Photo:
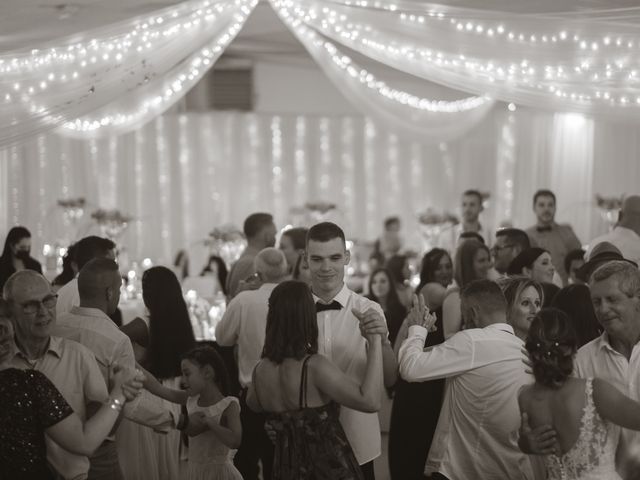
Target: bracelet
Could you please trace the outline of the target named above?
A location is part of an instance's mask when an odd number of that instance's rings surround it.
[[[119,412],[121,411],[123,407],[123,403],[120,399],[116,398],[112,398],[109,404],[109,407],[115,411]]]

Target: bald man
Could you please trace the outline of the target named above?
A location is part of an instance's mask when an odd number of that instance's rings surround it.
[[[108,316],[116,310],[120,297],[120,289],[122,281],[117,264],[114,260],[107,258],[95,258],[85,264],[78,275],[78,290],[81,305],[72,307],[69,312],[61,315],[54,330],[55,335],[77,341],[92,351],[98,362],[106,386],[110,383],[110,368],[114,363],[136,369],[135,358],[131,341],[115,324]],[[150,402],[148,397],[142,396],[124,407],[124,417],[149,427],[159,432],[166,433],[172,430],[175,424],[173,414],[167,410],[162,409],[157,403]],[[107,438],[90,459],[91,463],[90,479],[120,479],[125,477],[120,467],[114,437]]]
[[[604,242],[609,242],[619,249],[625,259],[633,261],[640,266],[640,195],[632,195],[625,198],[621,210],[621,219],[612,231],[591,241],[585,258],[588,260],[594,247],[598,244]]]
[[[13,274],[4,285],[3,296],[8,303],[18,349],[10,363],[12,367],[25,370],[32,369],[40,371],[52,382],[75,412],[83,421],[102,403],[106,402],[108,398],[107,386],[102,379],[99,367],[94,356],[88,349],[76,342],[55,335],[57,295],[53,292],[50,283],[40,274],[31,270],[23,270]],[[66,451],[45,435],[47,450],[47,460],[55,470],[59,478],[79,480],[88,478],[90,463],[89,458]]]
[[[288,264],[284,253],[277,248],[269,247],[260,251],[254,259],[254,270],[263,284],[256,290],[242,291],[231,300],[221,320],[216,327],[216,342],[222,346],[238,346],[238,359],[239,381],[242,388],[240,396],[242,429],[243,433],[241,445],[234,459],[235,464],[245,480],[253,480],[258,478],[258,460],[262,459],[263,471],[263,478],[270,478],[273,458],[273,446],[264,432],[264,416],[252,412],[246,405],[246,393],[251,380],[253,369],[260,359],[264,343],[269,298],[273,289],[288,277]]]

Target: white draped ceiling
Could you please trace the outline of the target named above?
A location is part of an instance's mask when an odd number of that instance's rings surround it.
[[[461,2],[428,3],[416,0],[392,1],[348,0],[268,0],[328,76],[359,109],[398,130],[412,131],[431,139],[449,139],[464,134],[484,117],[493,103],[489,98],[558,111],[575,111],[617,118],[637,118],[640,107],[640,6],[628,6],[622,1],[605,4],[593,0],[587,9],[560,8],[572,4],[565,0],[552,9],[546,1],[514,9],[511,1],[491,1],[480,7],[459,6]],[[62,133],[86,137],[119,134],[139,127],[167,109],[202,77],[237,34],[259,0],[190,0],[144,15],[63,38],[0,54],[0,111],[6,120],[0,130],[0,145],[7,144],[58,126]],[[405,73],[461,91],[460,100],[450,101],[417,96],[382,81],[352,60],[346,48]]]

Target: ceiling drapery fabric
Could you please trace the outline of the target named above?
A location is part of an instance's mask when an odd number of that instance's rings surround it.
[[[465,2],[455,2],[456,7],[419,1],[309,0],[271,0],[280,10],[287,9],[294,25],[303,25],[319,35],[393,68],[451,88],[478,95],[487,95],[507,102],[559,111],[569,111],[627,119],[636,119],[640,110],[640,6],[628,7],[600,2],[589,2],[589,9],[576,2],[560,0],[553,5],[545,1],[514,4],[505,0],[494,0],[481,8],[474,1],[473,8],[459,6]]]
[[[135,129],[165,111],[192,87],[213,64],[242,27],[248,15],[257,4],[257,0],[199,0],[189,1],[142,16],[87,32],[79,37],[65,39],[26,51],[6,52],[0,56],[0,108],[4,121],[0,129],[0,145],[9,144],[46,130],[57,128],[60,132],[83,137],[112,135]]]
[[[370,116],[389,129],[423,140],[440,141],[455,139],[467,132],[481,121],[494,105],[494,101],[486,96],[474,96],[452,101],[430,100],[393,87],[359,65],[334,43],[326,39],[297,20],[295,14],[281,2],[275,0],[273,5],[280,17],[302,43],[325,74],[357,109]]]

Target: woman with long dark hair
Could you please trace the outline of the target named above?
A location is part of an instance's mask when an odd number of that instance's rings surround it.
[[[388,270],[383,268],[379,268],[372,273],[369,280],[369,293],[366,297],[380,305],[384,313],[389,333],[389,339],[392,345],[394,345],[397,334],[407,313],[406,307],[401,303],[397,293],[395,283]]]
[[[31,247],[31,232],[26,228],[21,226],[17,226],[10,229],[6,238],[3,251],[0,257],[0,291],[2,291],[4,284],[11,275],[17,271],[26,269],[33,270],[42,274],[42,269],[41,264],[30,255]]]
[[[338,418],[340,404],[359,411],[372,412],[379,410],[382,391],[382,351],[380,335],[368,335],[367,361],[363,379],[360,385],[346,375],[328,359],[318,353],[318,327],[316,310],[311,292],[306,284],[296,281],[285,281],[274,288],[269,300],[265,341],[262,359],[255,367],[247,401],[250,409],[268,414],[267,422],[276,433],[274,462],[272,480],[362,480],[362,473]]]
[[[439,417],[444,391],[445,380],[441,379],[424,382],[410,383],[400,378],[395,386],[395,394],[392,408],[389,439],[389,465],[392,480],[424,480],[423,471]],[[444,339],[442,320],[442,305],[446,289],[452,281],[452,263],[449,255],[444,249],[434,248],[423,256],[420,277],[421,281],[416,290],[417,295],[423,295],[426,303],[436,316],[436,330],[428,335],[425,344],[425,348],[442,343]],[[396,355],[400,345],[407,336],[407,323],[404,322],[396,339]]]
[[[168,268],[161,266],[156,266],[145,271],[142,277],[143,300],[149,313],[148,319],[134,319],[148,328],[148,341],[145,349],[140,346],[135,348],[139,363],[156,377],[164,386],[174,389],[180,389],[182,355],[195,347],[195,339],[189,315],[180,284],[174,272]],[[179,431],[175,430],[165,435],[159,435],[145,427],[129,422],[125,418],[118,431],[119,453],[125,478],[166,479],[179,478],[180,456],[181,448]],[[173,411],[176,419],[181,414],[180,407],[144,392],[154,401],[162,402],[162,407]]]
[[[579,348],[601,335],[603,330],[597,318],[591,299],[589,287],[582,284],[573,284],[565,287],[560,290],[551,301],[551,306],[563,311],[568,316],[577,335],[578,348]]]

